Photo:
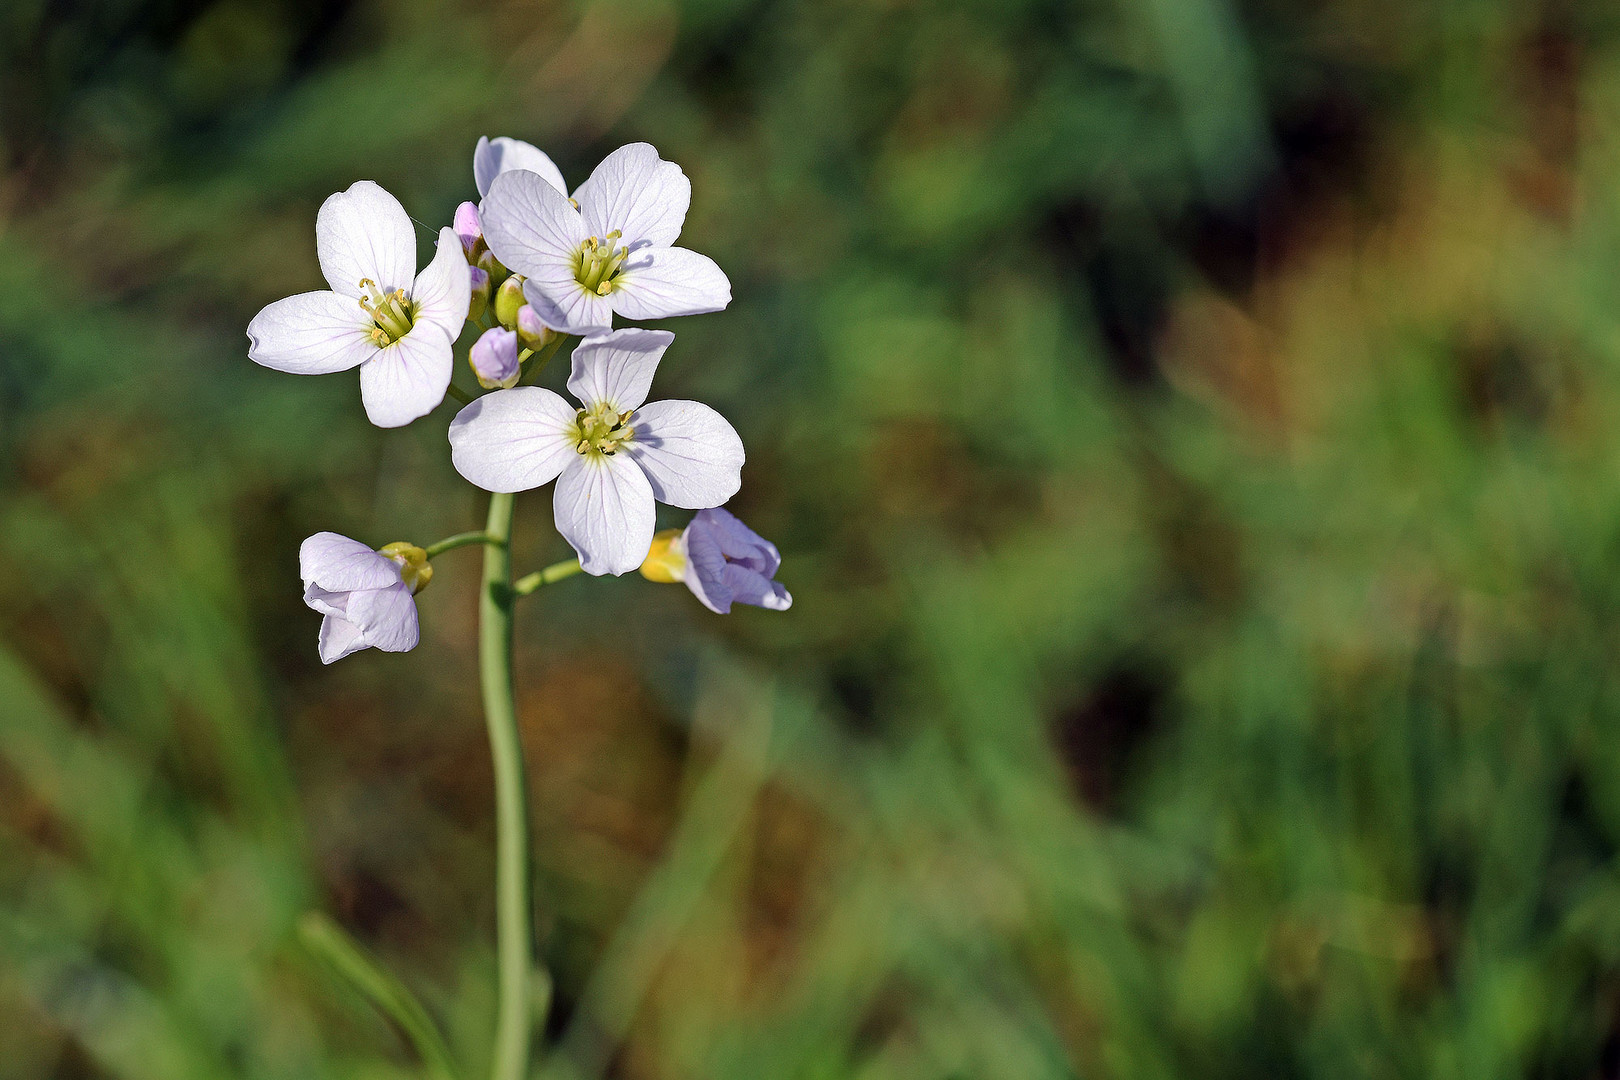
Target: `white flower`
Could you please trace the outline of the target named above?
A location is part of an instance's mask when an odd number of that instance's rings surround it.
[[[399,427],[429,412],[443,399],[453,371],[452,347],[468,314],[470,278],[461,243],[453,228],[440,229],[435,257],[419,276],[416,272],[416,241],[411,222],[398,200],[372,181],[360,181],[323,202],[317,218],[317,246],[321,270],[333,290],[303,293],[272,303],[259,312],[248,326],[251,359],[264,366],[297,374],[324,374],[359,367],[363,403],[370,421],[381,427]]]
[[[576,409],[558,394],[540,387],[520,387],[488,394],[463,408],[449,426],[453,463],[464,478],[488,491],[517,493],[557,479],[553,506],[558,530],[579,554],[583,570],[594,575],[621,574],[638,569],[653,539],[655,500],[691,510],[719,506],[738,490],[745,451],[734,428],[714,410],[698,402],[674,400],[644,404],[657,364],[674,335],[663,331],[624,329],[583,342],[575,348],[568,388],[584,405]]]
[[[409,567],[354,540],[332,532],[320,532],[306,539],[300,547],[300,573],[305,585],[304,603],[324,615],[318,641],[321,660],[328,664],[361,649],[372,647],[389,652],[404,652],[416,647],[420,635],[412,588],[403,575]]]
[[[711,258],[672,245],[679,234],[690,202],[690,183],[677,164],[661,160],[653,146],[638,142],[613,151],[568,199],[558,181],[521,165],[493,175],[481,207],[484,238],[500,263],[526,277],[524,293],[545,324],[566,333],[588,334],[609,328],[614,314],[631,319],[654,319],[722,310],[731,300],[729,280]]]

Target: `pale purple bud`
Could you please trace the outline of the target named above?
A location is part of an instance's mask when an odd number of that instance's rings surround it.
[[[476,321],[487,308],[490,298],[490,279],[487,271],[477,266],[469,267],[470,289],[469,311],[467,317],[468,321]]]
[[[463,202],[458,207],[454,216],[453,228],[460,239],[469,263],[475,262],[479,254],[478,247],[483,238],[481,223],[477,207],[473,202]]]
[[[754,532],[724,508],[702,509],[688,525],[682,537],[686,560],[683,580],[701,602],[716,613],[727,614],[734,602],[785,611],[793,602],[789,591],[772,579],[782,563],[777,548]]]
[[[517,332],[498,328],[493,328],[484,332],[470,350],[469,361],[481,386],[487,389],[508,388],[515,385],[521,372],[518,356]]]
[[[546,343],[554,336],[554,332],[542,322],[532,305],[525,304],[518,311],[516,329],[523,348],[534,350]]]
[[[413,649],[419,641],[418,619],[411,588],[403,578],[401,563],[354,540],[332,532],[321,532],[306,539],[300,547],[300,571],[305,587],[305,605],[324,615],[318,641],[321,660],[327,664],[366,647],[397,653]]]

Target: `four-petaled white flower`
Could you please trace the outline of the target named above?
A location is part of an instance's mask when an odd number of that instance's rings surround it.
[[[404,579],[402,563],[347,537],[331,532],[321,532],[307,538],[300,547],[300,572],[305,585],[305,604],[323,615],[318,641],[320,658],[326,665],[363,648],[374,648],[389,652],[405,652],[415,647],[419,639],[418,619],[411,585]]]
[[[381,427],[399,427],[429,412],[443,399],[453,370],[453,345],[469,312],[470,278],[460,239],[452,228],[440,229],[435,257],[420,274],[416,274],[416,238],[411,222],[398,200],[372,181],[361,181],[327,199],[318,212],[316,231],[319,264],[332,290],[303,293],[272,303],[259,312],[249,325],[250,358],[263,366],[298,374],[324,374],[359,367],[363,403],[370,421]]]
[[[655,501],[693,510],[722,505],[739,489],[744,450],[736,430],[714,410],[698,402],[673,400],[644,404],[658,362],[674,335],[664,331],[624,329],[582,342],[574,350],[568,388],[583,404],[577,409],[556,393],[540,387],[520,387],[485,395],[463,408],[448,429],[454,466],[471,483],[494,492],[518,492],[556,480],[554,510],[557,529],[579,554],[583,570],[594,575],[627,573],[641,565],[653,538]]]
[[[662,160],[650,144],[624,145],[604,159],[571,199],[565,195],[560,176],[534,170],[551,161],[529,145],[508,140],[500,159],[474,166],[484,193],[483,175],[491,174],[480,210],[485,241],[500,263],[525,277],[524,294],[546,325],[570,334],[591,334],[610,328],[613,315],[642,320],[719,311],[731,301],[730,281],[711,258],[674,245],[690,203],[691,183],[676,164]]]

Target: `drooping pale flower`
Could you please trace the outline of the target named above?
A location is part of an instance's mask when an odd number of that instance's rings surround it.
[[[777,610],[788,610],[793,599],[784,586],[773,580],[781,562],[777,548],[722,507],[701,510],[684,530],[670,530],[657,534],[640,571],[647,579],[662,582],[683,582],[708,609],[727,615],[735,602]]]
[[[423,550],[407,544],[391,544],[378,552],[355,540],[330,532],[320,532],[306,539],[300,547],[300,573],[305,585],[304,603],[324,616],[318,638],[320,659],[327,665],[364,647],[390,652],[410,651],[419,641],[419,627],[413,596],[432,576]]]
[[[429,412],[443,399],[452,373],[452,347],[468,314],[471,282],[460,241],[453,228],[440,229],[435,257],[419,275],[416,271],[416,240],[411,221],[397,199],[372,181],[361,181],[324,201],[317,218],[317,246],[320,266],[332,290],[301,293],[262,308],[249,325],[250,359],[264,366],[297,374],[325,374],[359,367],[363,403],[371,422],[382,427],[399,427]]]
[[[515,384],[521,372],[518,356],[518,332],[495,327],[484,332],[470,350],[469,362],[481,386],[487,389],[508,388]]]
[[[644,404],[658,361],[674,336],[665,331],[622,329],[577,345],[567,388],[583,403],[578,409],[549,389],[527,386],[488,394],[463,408],[448,429],[454,466],[471,483],[494,492],[515,492],[538,487],[555,478],[554,509],[557,529],[579,554],[583,570],[594,575],[627,573],[641,565],[653,538],[655,501],[693,510],[721,505],[739,489],[744,450],[736,431],[716,411],[698,402],[677,400]]]
[[[569,334],[590,334],[610,328],[614,313],[629,319],[654,319],[722,310],[731,301],[730,281],[710,258],[674,245],[690,204],[690,182],[676,164],[662,160],[652,145],[636,142],[609,154],[569,200],[558,183],[524,166],[499,173],[492,178],[480,209],[486,243],[500,262],[525,277],[524,294],[546,325]]]

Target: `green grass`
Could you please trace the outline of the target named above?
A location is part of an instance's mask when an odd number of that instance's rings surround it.
[[[320,199],[362,177],[387,185],[429,233],[468,195],[477,135],[514,134],[550,150],[574,183],[617,144],[647,138],[694,179],[684,243],[715,256],[735,284],[726,313],[676,322],[658,393],[710,401],[736,423],[751,454],[734,510],[782,548],[793,610],[711,616],[682,588],[578,577],[542,590],[519,608],[517,689],[532,790],[540,943],[551,985],[539,1075],[549,1078],[1436,1077],[1616,1076],[1620,1011],[1620,306],[1620,27],[1602,5],[1467,5],[969,2],[383,4],[215,3],[8,6],[0,17],[0,1080],[423,1077],[410,1041],[299,940],[306,912],[328,914],[425,1005],[463,1078],[485,1075],[494,1015],[493,795],[475,671],[477,551],[438,558],[416,652],[319,665],[297,578],[297,543],[316,530],[423,544],[479,525],[485,505],[449,468],[445,408],[399,432],[367,425],[352,376],[299,379],[252,366],[241,331],[260,305],[319,283],[312,224]],[[515,572],[565,556],[543,491],[518,499]]]

